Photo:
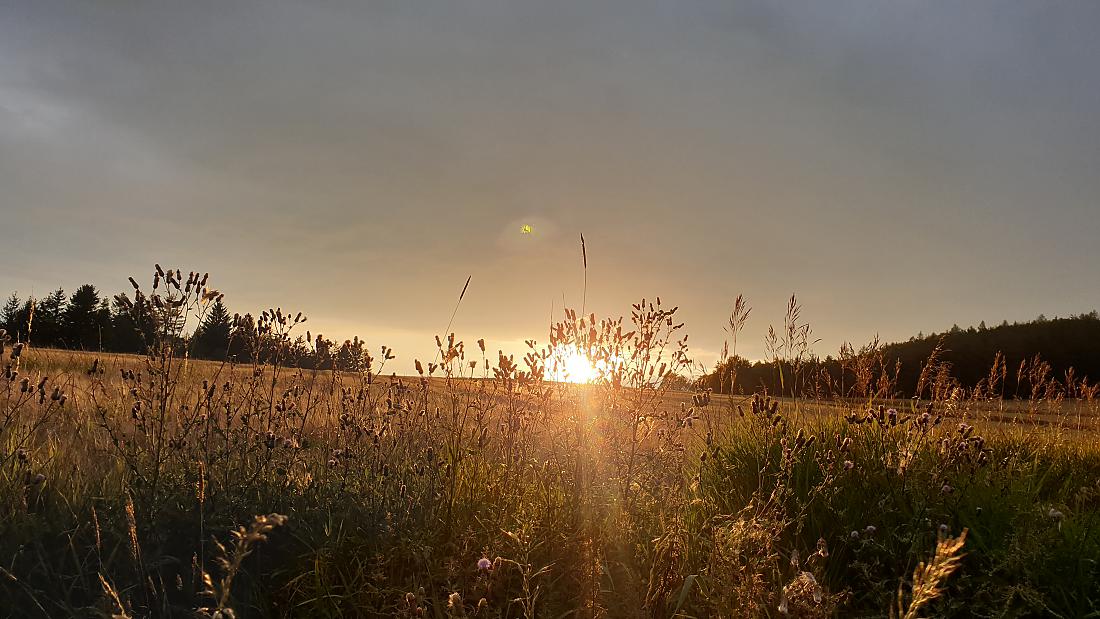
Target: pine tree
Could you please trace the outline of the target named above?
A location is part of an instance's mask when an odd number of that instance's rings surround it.
[[[110,319],[112,324],[114,350],[121,352],[140,353],[145,353],[148,345],[154,336],[155,325],[145,296],[137,291],[133,302],[125,293],[120,293],[114,296],[111,303],[112,310]]]
[[[94,285],[86,284],[79,287],[69,300],[62,317],[63,339],[68,347],[85,350],[99,350],[102,330],[106,325],[106,320],[98,291]]]
[[[234,316],[230,347],[230,357],[240,361],[245,361],[259,355],[261,351],[256,328],[256,322],[252,315],[247,313],[242,316]]]
[[[202,358],[217,359],[223,359],[228,355],[232,325],[232,318],[221,299],[217,299],[211,306],[193,336],[193,349],[195,356]]]
[[[56,347],[65,346],[63,324],[63,315],[66,309],[66,297],[63,289],[59,288],[35,304],[34,313],[32,328],[35,343],[39,346]]]
[[[106,298],[101,298],[99,305],[96,311],[96,319],[99,333],[98,342],[100,349],[106,351],[116,351],[116,345],[115,341],[116,335],[112,319],[110,301]]]
[[[25,338],[26,324],[27,316],[21,312],[25,304],[20,299],[17,294],[13,292],[0,310],[0,328],[5,329],[9,336],[14,339],[20,339]]]

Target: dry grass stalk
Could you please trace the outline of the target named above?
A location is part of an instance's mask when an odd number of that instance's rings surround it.
[[[944,593],[943,587],[950,576],[960,567],[963,556],[961,551],[965,544],[967,532],[965,528],[958,537],[939,536],[934,555],[930,563],[921,562],[913,573],[912,596],[907,608],[904,603],[903,589],[899,587],[897,613],[903,619],[917,619],[921,610]]]

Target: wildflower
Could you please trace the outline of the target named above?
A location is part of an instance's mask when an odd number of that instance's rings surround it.
[[[845,470],[851,470],[855,467],[853,462],[849,460],[845,460],[843,464]]]
[[[824,538],[820,538],[817,542],[817,549],[816,554],[823,559],[829,557],[826,540]]]
[[[1054,520],[1060,520],[1064,518],[1064,514],[1055,508],[1051,508],[1048,513],[1048,517]]]
[[[948,484],[944,484],[941,488],[941,493],[944,494],[950,494],[952,493],[954,489]]]
[[[454,609],[462,607],[462,597],[458,592],[454,592],[449,595],[448,600],[448,607]]]
[[[852,530],[850,533],[850,539],[853,540],[858,540],[860,536],[860,532],[856,530]]]
[[[946,524],[944,523],[939,525],[938,531],[941,536],[946,536],[950,530],[950,527]]]
[[[872,525],[868,525],[864,530],[864,531],[869,537],[874,535],[876,533],[877,529]]]
[[[477,568],[480,570],[487,571],[492,568],[492,562],[488,558],[484,557],[477,562]]]

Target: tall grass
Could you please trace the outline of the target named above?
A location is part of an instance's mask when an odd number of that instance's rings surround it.
[[[1066,398],[1090,424],[1046,426],[1006,423],[994,378],[980,399],[931,386],[921,401],[893,402],[888,385],[864,385],[864,398],[830,389],[798,371],[812,339],[793,298],[785,328],[773,331],[771,352],[791,369],[801,397],[789,400],[673,391],[693,364],[674,309],[653,298],[632,306],[629,322],[568,311],[542,347],[533,341],[521,360],[442,333],[434,362],[417,361],[415,377],[388,376],[382,371],[395,352],[383,347],[347,372],[288,367],[278,348],[313,344],[300,332],[302,319],[277,309],[263,313],[251,335],[275,352],[242,363],[194,361],[177,342],[215,296],[203,278],[157,267],[148,297],[166,312],[145,357],[40,350],[7,343],[0,403],[0,615],[116,617],[394,617],[1089,616],[1100,608],[1100,452],[1093,432],[1091,400]],[[555,350],[581,350],[603,373],[591,386],[553,383]],[[873,362],[873,350],[849,355],[855,374]],[[741,300],[729,325],[735,339],[749,310]],[[933,359],[926,380],[937,381]]]

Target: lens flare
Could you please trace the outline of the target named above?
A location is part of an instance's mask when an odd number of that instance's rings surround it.
[[[594,383],[608,378],[613,369],[613,364],[609,364],[607,360],[593,357],[582,348],[575,345],[567,345],[563,344],[555,347],[550,356],[548,365],[550,378],[555,381],[581,384]]]

